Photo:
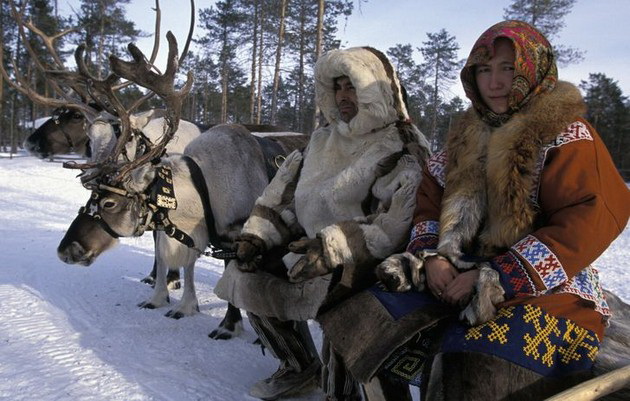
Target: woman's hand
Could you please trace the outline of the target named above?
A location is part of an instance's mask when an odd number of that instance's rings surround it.
[[[427,283],[429,289],[437,299],[441,299],[446,288],[459,274],[455,267],[445,258],[437,256],[432,256],[427,258],[426,259],[424,265],[426,273]]]
[[[468,302],[473,294],[474,289],[479,277],[479,270],[475,269],[461,273],[448,284],[442,294],[442,300],[452,305],[458,305],[462,306]]]

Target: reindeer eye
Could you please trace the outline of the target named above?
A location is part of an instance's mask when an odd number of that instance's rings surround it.
[[[111,200],[107,200],[103,202],[102,207],[105,209],[111,209],[115,207],[116,206],[116,202]]]
[[[75,112],[77,113],[73,113],[72,118],[78,120],[83,118],[83,115],[81,113]]]

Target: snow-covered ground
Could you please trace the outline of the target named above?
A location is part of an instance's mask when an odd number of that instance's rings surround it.
[[[75,171],[63,169],[60,162],[47,162],[23,155],[10,159],[0,153],[0,400],[108,400],[213,400],[222,401],[253,400],[247,394],[248,388],[256,381],[274,372],[278,364],[269,354],[263,356],[259,347],[251,343],[257,338],[245,318],[244,331],[240,337],[229,341],[217,341],[207,338],[208,333],[219,324],[227,305],[213,294],[213,288],[223,270],[221,261],[204,257],[197,262],[196,283],[201,312],[195,316],[174,320],[163,316],[167,309],[151,310],[140,309],[135,305],[150,298],[151,288],[139,281],[149,272],[153,260],[151,235],[122,240],[118,246],[104,254],[90,267],[63,264],[57,257],[56,249],[66,229],[88,197],[88,193],[79,183]],[[630,255],[630,228],[626,230],[597,262],[605,286],[630,302],[630,288],[627,284]],[[315,324],[310,324],[317,344],[321,343],[321,333]],[[178,290],[171,293],[171,302],[176,303],[183,294]],[[302,400],[320,400],[322,393],[313,393]]]

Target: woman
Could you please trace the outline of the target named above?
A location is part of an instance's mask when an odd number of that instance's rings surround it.
[[[459,316],[463,322],[452,323],[442,336],[443,367],[441,387],[446,399],[543,399],[588,378],[610,313],[599,283],[598,272],[590,265],[625,228],[630,212],[630,192],[618,173],[598,133],[582,118],[586,107],[577,87],[558,80],[553,50],[545,37],[533,27],[521,21],[505,21],[492,26],[478,38],[460,75],[471,106],[449,133],[445,150],[430,158],[418,191],[411,241],[405,254],[392,256],[378,267],[378,275],[390,289],[405,290],[413,282],[417,288],[425,287],[437,298],[448,304],[465,307]],[[406,264],[414,273],[400,278]]]

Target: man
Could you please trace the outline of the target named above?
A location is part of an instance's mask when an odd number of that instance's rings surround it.
[[[317,381],[321,365],[305,321],[316,317],[321,305],[332,306],[337,299],[374,282],[374,268],[380,261],[404,246],[415,204],[415,192],[420,180],[421,165],[428,156],[428,143],[415,126],[410,123],[402,89],[390,61],[380,52],[370,47],[331,51],[320,58],[315,65],[316,102],[329,124],[314,131],[305,152],[292,152],[257,202],[237,242],[238,268],[249,273],[238,273],[232,264],[217,287],[233,286],[229,290],[215,289],[218,294],[247,310],[250,320],[261,341],[281,361],[279,370],[272,376],[255,384],[249,394],[262,399],[275,399],[303,391]],[[323,387],[330,400],[359,399],[358,386],[339,364],[324,338],[324,362]]]
[[[348,123],[358,113],[356,91],[350,79],[346,76],[335,78],[335,83],[334,87],[335,91],[335,98],[342,121]]]

